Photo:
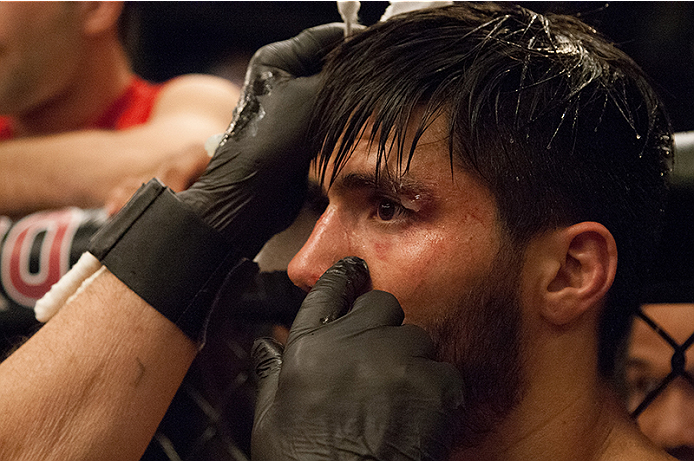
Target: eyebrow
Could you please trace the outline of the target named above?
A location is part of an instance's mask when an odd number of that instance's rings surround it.
[[[665,371],[668,375],[672,370],[669,358],[660,362],[655,362],[645,358],[639,357],[628,357],[625,363],[626,367],[642,372],[659,373]],[[685,372],[694,373],[694,365],[690,365],[689,367],[684,369]]]
[[[635,368],[644,369],[650,368],[651,363],[647,360],[641,358],[633,357],[628,357],[625,363],[626,366]]]
[[[352,172],[337,178],[331,187],[338,192],[342,192],[352,190],[367,189],[392,194],[415,197],[423,199],[431,198],[434,194],[430,187],[406,174],[396,178],[384,175],[377,176],[375,172],[371,173],[361,172]]]

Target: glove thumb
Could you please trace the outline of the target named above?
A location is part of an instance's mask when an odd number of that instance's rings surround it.
[[[279,375],[282,365],[282,360],[283,346],[272,339],[266,338],[260,338],[255,341],[251,353],[255,372],[258,384],[258,389],[255,416],[257,421],[271,406],[274,399],[278,384]]]

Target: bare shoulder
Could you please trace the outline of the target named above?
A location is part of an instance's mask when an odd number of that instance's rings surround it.
[[[615,461],[675,461],[675,459],[659,448],[651,445],[652,446],[641,446],[625,447],[626,449],[622,450],[617,456],[606,458],[607,459]]]
[[[200,74],[189,74],[176,77],[166,82],[159,96],[155,110],[164,110],[184,107],[188,108],[203,107],[208,108],[213,107],[230,110],[236,105],[240,94],[240,88],[235,84],[224,78],[212,75]]]
[[[240,88],[231,81],[219,76],[204,74],[186,74],[172,79],[165,83],[164,92],[215,92],[233,94],[237,96],[240,92]]]
[[[635,424],[625,422],[616,427],[610,436],[606,444],[606,448],[599,459],[602,461],[672,461],[676,460],[654,444],[639,431]]]

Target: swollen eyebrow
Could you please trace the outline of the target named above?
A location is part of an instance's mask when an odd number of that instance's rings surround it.
[[[390,178],[386,176],[381,176],[377,178],[375,174],[369,173],[348,173],[336,181],[332,186],[339,192],[354,190],[367,189],[377,191],[382,191],[385,193],[409,196],[418,196],[425,197],[431,195],[423,184],[406,176],[395,179]]]
[[[333,186],[339,191],[357,189],[375,189],[379,188],[379,185],[375,175],[363,173],[349,173],[338,179]],[[383,181],[382,179],[380,187],[383,187]]]

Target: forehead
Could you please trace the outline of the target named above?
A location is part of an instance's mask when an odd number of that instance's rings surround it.
[[[642,307],[643,312],[651,319],[669,336],[678,344],[682,344],[694,334],[694,303],[684,303],[680,304],[650,304]],[[635,319],[630,344],[630,354],[655,359],[663,355],[669,361],[673,350],[672,346],[668,344],[664,338],[650,326],[640,319]],[[694,345],[687,350],[688,357],[694,353]]]
[[[395,139],[394,135],[384,143],[385,149],[379,147],[380,132],[374,132],[372,123],[366,124],[357,142],[345,159],[338,159],[335,150],[326,164],[324,173],[321,177],[328,186],[333,178],[347,175],[356,170],[368,172],[380,180],[405,182],[416,179],[455,182],[457,176],[468,176],[450,152],[450,138],[447,121],[441,115],[432,121],[415,141],[415,137],[420,123],[419,113],[415,112],[402,139]],[[411,150],[416,141],[415,149]]]

